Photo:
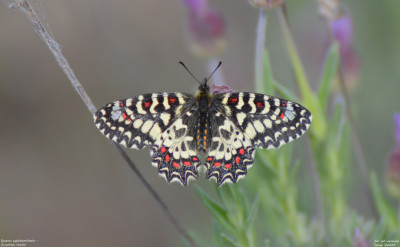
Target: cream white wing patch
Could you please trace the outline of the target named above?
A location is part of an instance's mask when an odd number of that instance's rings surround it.
[[[226,117],[212,113],[213,116],[211,121],[213,130],[213,135],[210,148],[206,160],[207,173],[206,178],[215,178],[219,186],[227,182],[235,182],[247,173],[247,169],[253,165],[254,153],[254,147],[250,138],[246,134],[236,127],[234,123]]]
[[[188,98],[188,96],[180,93],[154,93],[137,96],[138,97],[121,100],[110,103],[97,110],[94,116],[94,120],[97,127],[106,137],[128,148],[140,149],[154,143],[155,139],[169,127],[174,121],[180,117],[179,112],[183,112],[188,108],[193,107],[194,103],[193,99]]]
[[[286,100],[275,97],[262,94],[250,93],[241,93],[229,93],[217,96],[214,100],[216,104],[222,103],[225,107],[220,107],[222,114],[231,119],[236,127],[241,130],[251,141],[254,146],[267,149],[274,148],[278,148],[282,145],[297,139],[304,134],[311,124],[312,116],[308,110],[299,104]]]
[[[193,129],[189,128],[189,121],[192,111],[189,111],[185,113],[178,119],[156,139],[151,149],[152,164],[158,168],[160,175],[165,177],[168,182],[175,181],[179,182],[186,186],[190,178],[197,178],[198,174],[197,169],[200,161],[196,153],[196,146],[193,135]]]

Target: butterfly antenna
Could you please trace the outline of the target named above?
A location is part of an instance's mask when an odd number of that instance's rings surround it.
[[[220,61],[217,66],[214,70],[206,80],[206,81],[210,81],[209,80],[218,69],[221,65],[223,63]]]
[[[180,62],[179,60],[179,64],[183,66],[192,77],[201,85],[203,84],[192,74],[192,73],[181,60]]]

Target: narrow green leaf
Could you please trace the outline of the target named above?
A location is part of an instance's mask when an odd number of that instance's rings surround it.
[[[258,191],[252,205],[250,210],[245,221],[244,228],[245,231],[247,232],[250,226],[254,221],[254,220],[256,217],[260,204],[261,201],[260,197],[260,190],[258,190]]]
[[[263,56],[264,62],[264,82],[265,88],[264,86],[265,92],[263,93],[267,93],[273,95],[274,93],[274,88],[273,77],[270,59],[268,50],[266,48],[264,51],[264,58]]]
[[[221,234],[221,237],[223,241],[224,245],[224,246],[228,247],[232,246],[233,247],[242,247],[238,245],[233,239],[229,237],[224,234]]]
[[[231,231],[235,228],[231,222],[229,218],[226,210],[207,195],[200,187],[196,186],[196,191],[200,199],[212,214],[214,217],[226,230]]]
[[[321,103],[323,109],[326,109],[328,103],[330,98],[331,88],[332,83],[335,78],[336,77],[339,63],[339,47],[338,43],[334,42],[331,46],[328,52],[325,64],[324,71],[322,76],[321,81],[319,92],[319,97],[320,105]]]
[[[335,144],[335,146],[339,144],[340,142],[340,126],[342,118],[342,105],[338,104],[335,109],[333,115],[332,119],[330,121],[327,131],[326,139],[330,142]]]
[[[292,92],[280,83],[275,80],[272,80],[272,84],[273,84],[276,91],[284,98],[288,100],[295,101],[293,102],[298,102],[298,99],[294,94],[290,93]]]
[[[296,180],[299,170],[301,164],[300,160],[297,160],[297,158],[294,162],[293,167],[291,169],[289,176],[288,181],[290,181],[294,184],[296,181]]]
[[[378,180],[375,172],[372,172],[370,176],[370,182],[371,188],[373,195],[375,204],[381,216],[383,216],[386,223],[390,230],[393,230],[398,229],[397,216],[395,210],[391,207],[389,203],[384,196],[378,182]]]

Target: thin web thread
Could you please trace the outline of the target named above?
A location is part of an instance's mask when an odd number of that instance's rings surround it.
[[[16,9],[22,11],[28,19],[33,25],[35,30],[46,44],[56,59],[56,60],[70,81],[73,87],[84,102],[88,109],[93,115],[96,111],[96,108],[88,95],[76,77],[66,58],[63,55],[59,45],[54,39],[43,25],[35,11],[29,2],[30,1],[6,0],[5,1],[10,9]],[[181,236],[193,246],[197,246],[193,239],[189,235],[169,209],[166,204],[133,162],[122,148],[112,141],[114,146],[118,151],[127,164],[128,164],[148,191],[153,197],[159,205],[164,213]]]

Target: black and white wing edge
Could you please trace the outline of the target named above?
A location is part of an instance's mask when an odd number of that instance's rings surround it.
[[[298,138],[304,134],[311,124],[312,116],[310,112],[300,104],[285,100],[275,97],[262,94],[241,92],[234,93],[216,94],[213,98],[211,104],[215,108],[211,109],[213,138],[206,161],[207,171],[207,179],[212,177],[217,180],[217,184],[221,185],[226,182],[235,182],[247,173],[247,169],[253,165],[254,161],[254,147],[268,149],[273,148],[277,148]]]

